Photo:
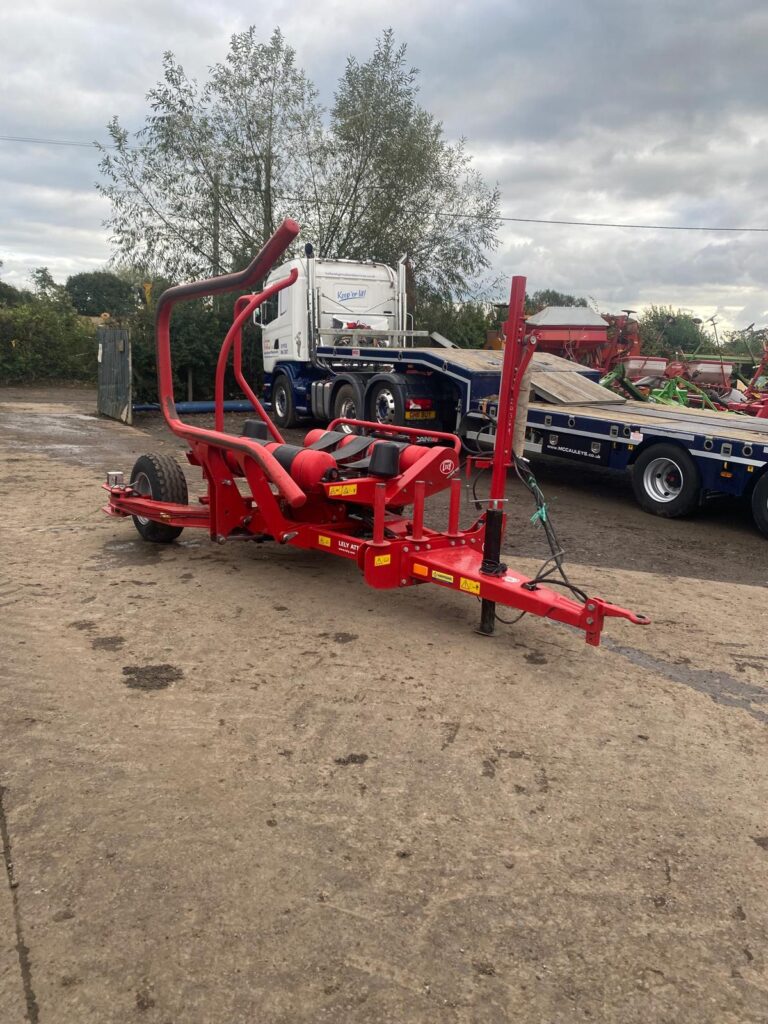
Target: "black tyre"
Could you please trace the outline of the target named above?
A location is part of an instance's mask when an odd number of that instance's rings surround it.
[[[271,393],[272,417],[277,426],[283,428],[289,428],[295,426],[297,421],[291,386],[286,376],[282,374],[276,378],[273,384]]]
[[[379,381],[372,385],[366,397],[366,404],[369,420],[380,423],[401,426],[405,425],[405,398],[402,386],[394,381]]]
[[[768,472],[764,472],[757,482],[752,493],[751,504],[752,513],[754,521],[759,531],[764,535],[768,537]]]
[[[688,514],[698,505],[701,485],[698,471],[690,455],[680,447],[672,444],[654,444],[640,453],[633,467],[632,483],[635,496],[641,507],[646,511],[665,518],[672,518]]]
[[[188,504],[188,491],[185,477],[176,460],[170,456],[151,453],[140,457],[134,465],[131,475],[131,487],[142,496],[150,497],[156,500],[181,504]],[[143,517],[133,516],[133,522],[139,534],[144,540],[156,543],[168,543],[176,539],[182,532],[183,528],[165,525]]]
[[[360,419],[364,417],[359,394],[352,384],[344,383],[338,387],[333,399],[333,418]],[[341,431],[351,432],[352,428],[341,426]]]

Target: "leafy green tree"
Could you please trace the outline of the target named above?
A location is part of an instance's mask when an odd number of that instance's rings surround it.
[[[19,289],[11,285],[6,282],[0,281],[0,306],[13,307],[28,303],[32,298],[32,293],[24,289]],[[0,261],[0,268],[2,263]]]
[[[71,302],[63,286],[56,282],[47,267],[38,267],[32,271],[30,275],[33,285],[35,295],[39,300],[61,306],[71,306]]]
[[[99,316],[105,312],[117,318],[126,316],[137,308],[137,299],[135,290],[129,283],[112,273],[104,271],[78,273],[69,277],[64,286],[77,312],[86,316]]]
[[[487,185],[472,163],[463,139],[456,143],[446,141],[441,123],[418,103],[418,71],[406,63],[406,45],[397,45],[390,29],[377,40],[372,56],[364,63],[350,56],[331,110],[331,127],[325,146],[318,150],[314,166],[314,190],[305,194],[298,208],[325,256],[358,259],[376,259],[393,265],[404,252],[410,256],[418,283],[450,300],[469,295],[472,279],[489,268],[488,251],[496,247],[500,197],[498,188]]]
[[[114,118],[109,127],[113,150],[102,150],[100,191],[111,201],[110,225],[117,260],[172,279],[231,270],[247,262],[284,216],[294,216],[322,256],[395,262],[404,251],[411,256],[419,281],[447,298],[466,298],[471,279],[489,266],[488,253],[497,243],[499,191],[487,185],[472,164],[464,142],[448,143],[440,123],[417,102],[417,71],[406,64],[406,46],[396,44],[391,30],[384,33],[367,62],[350,56],[326,122],[315,88],[296,64],[294,52],[277,29],[268,43],[258,42],[255,27],[232,37],[225,61],[211,68],[209,80],[201,86],[189,78],[171,53],[164,54],[162,81],[148,94],[153,113],[134,138]]]
[[[415,305],[415,329],[434,331],[463,347],[481,347],[485,341],[487,332],[493,325],[493,314],[488,304],[472,300],[456,303],[437,292],[422,288],[418,290]]]
[[[258,42],[254,27],[232,37],[225,62],[212,67],[209,81],[201,85],[188,77],[171,52],[163,54],[163,79],[148,94],[152,112],[143,128],[132,138],[115,117],[108,126],[114,150],[103,148],[100,166],[105,181],[96,187],[112,202],[109,221],[118,262],[134,264],[149,274],[163,274],[175,280],[230,271],[251,258],[292,206],[292,195],[307,186],[303,179],[307,141],[321,130],[321,113],[314,88],[295,64],[295,54],[277,29],[267,44]]]
[[[577,297],[567,293],[561,293],[552,289],[543,289],[535,292],[531,295],[526,294],[525,307],[526,315],[532,315],[550,306],[555,307],[578,307],[583,308],[588,306],[587,300],[582,297]]]
[[[670,306],[650,306],[638,319],[643,354],[673,356],[678,353],[710,352],[715,350],[714,342],[702,329],[692,316],[679,310],[675,310]]]
[[[63,299],[55,290],[50,294],[41,293],[38,297],[26,292],[24,300],[13,305],[0,305],[0,383],[51,380],[93,380],[96,372],[96,358],[95,335],[92,325],[79,316],[68,301]],[[58,287],[49,274],[38,274],[36,280],[48,292]]]

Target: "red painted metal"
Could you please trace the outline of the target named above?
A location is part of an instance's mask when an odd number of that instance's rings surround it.
[[[512,278],[508,319],[502,328],[506,343],[499,395],[498,418],[490,493],[492,501],[504,500],[507,468],[510,464],[517,407],[523,375],[532,356],[536,342],[534,337],[524,338],[525,324],[524,314],[526,277],[516,276]]]
[[[201,468],[208,488],[197,505],[181,505],[140,496],[128,485],[106,487],[110,500],[103,510],[114,517],[141,516],[170,526],[206,528],[214,539],[259,537],[356,561],[370,587],[385,589],[431,582],[479,598],[564,622],[583,630],[588,643],[597,645],[605,617],[618,616],[643,625],[648,619],[593,597],[583,604],[511,570],[492,575],[481,570],[486,529],[486,514],[464,529],[459,528],[461,481],[458,475],[461,443],[455,435],[432,430],[339,419],[330,424],[329,432],[343,425],[370,436],[369,454],[377,444],[396,438],[401,443],[397,475],[383,478],[353,470],[341,453],[353,436],[312,430],[301,447],[286,445],[242,374],[242,325],[266,298],[294,282],[296,271],[270,287],[237,299],[232,325],[223,342],[217,367],[215,430],[205,430],[180,421],[173,400],[169,326],[172,309],[178,301],[247,288],[260,280],[299,232],[296,223],[286,220],[244,272],[167,290],[158,303],[156,327],[159,390],[162,410],[170,429],[189,443],[188,460]],[[512,283],[509,318],[504,328],[507,341],[500,390],[497,445],[492,464],[491,494],[498,510],[504,500],[506,472],[511,456],[517,403],[523,376],[537,339],[525,336],[524,310],[525,278],[515,277]],[[235,377],[273,439],[267,443],[225,433],[223,411],[224,372],[232,351]],[[447,533],[423,525],[426,498],[450,488]],[[326,437],[338,457],[308,446]],[[403,515],[403,508],[413,505],[413,518]]]

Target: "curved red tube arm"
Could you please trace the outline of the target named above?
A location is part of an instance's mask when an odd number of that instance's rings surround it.
[[[234,342],[234,370],[235,376],[244,393],[267,426],[274,440],[284,444],[284,439],[266,414],[258,399],[246,381],[242,372],[242,327],[250,315],[268,298],[294,283],[298,276],[298,270],[294,267],[287,277],[276,282],[256,295],[241,296],[235,303],[235,317],[222,345],[217,364],[215,382],[215,430],[223,431],[224,424],[223,402],[224,398],[224,379],[229,353]]]
[[[159,402],[170,431],[189,441],[198,441],[244,452],[257,462],[291,507],[299,507],[306,502],[307,496],[270,453],[249,438],[241,437],[236,439],[217,430],[209,430],[183,423],[177,415],[174,398],[170,342],[170,320],[174,306],[179,302],[248,288],[264,277],[299,233],[299,225],[287,217],[244,271],[175,286],[164,291],[158,301],[155,323]]]

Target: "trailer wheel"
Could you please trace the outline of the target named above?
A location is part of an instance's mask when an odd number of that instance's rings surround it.
[[[170,456],[151,453],[141,456],[134,465],[131,475],[131,487],[140,494],[156,500],[181,504],[188,504],[188,491],[185,477],[178,463]],[[156,543],[170,543],[182,533],[183,527],[169,526],[141,516],[133,516],[133,522],[139,534],[144,540]]]
[[[344,383],[338,387],[333,400],[333,418],[362,419],[362,410],[358,408],[359,404],[358,394],[352,384]],[[351,432],[352,427],[341,426],[340,429],[345,432]]]
[[[646,511],[665,518],[672,518],[688,514],[698,505],[700,490],[700,479],[698,471],[690,455],[680,447],[670,444],[655,444],[640,453],[633,467],[632,482],[635,497],[642,508]]]
[[[403,391],[399,384],[383,380],[373,385],[367,398],[367,404],[370,420],[380,423],[401,426],[405,425],[405,400]]]
[[[758,529],[763,535],[768,536],[768,472],[764,472],[757,482],[752,493],[751,506],[754,521]]]
[[[271,397],[272,415],[275,422],[280,428],[289,428],[295,426],[297,421],[290,382],[284,374],[280,374],[273,384]]]

